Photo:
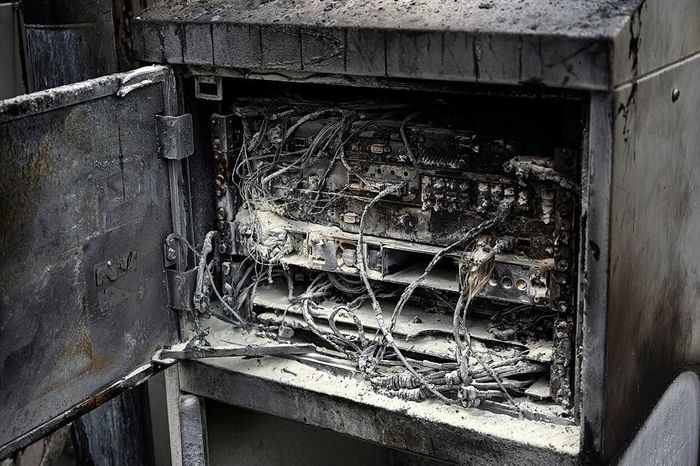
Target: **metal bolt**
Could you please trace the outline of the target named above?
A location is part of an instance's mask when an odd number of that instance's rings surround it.
[[[278,336],[283,339],[291,339],[294,335],[294,331],[292,327],[281,325],[278,329]]]
[[[223,197],[225,194],[225,189],[221,186],[220,186],[216,188],[216,193],[217,197]]]
[[[401,225],[405,227],[406,228],[414,228],[416,224],[416,220],[412,215],[408,214],[405,214],[401,216],[400,221]]]
[[[171,247],[168,247],[167,250],[167,258],[169,261],[173,261],[176,259],[177,255],[175,249]]]
[[[213,147],[216,151],[217,150],[221,148],[221,144],[220,140],[221,139],[215,138],[213,142]]]
[[[557,263],[557,268],[560,270],[565,270],[567,269],[569,265],[567,260],[562,258]]]
[[[226,217],[226,212],[224,208],[218,208],[217,211],[217,218],[221,220],[225,219]]]
[[[356,250],[354,249],[345,249],[342,253],[342,259],[343,263],[347,266],[353,267],[355,266],[357,261],[357,257]]]
[[[672,101],[675,102],[679,99],[680,95],[680,91],[678,88],[674,88],[672,91]]]
[[[112,261],[110,260],[109,259],[106,263],[107,266],[110,267],[112,266]]]

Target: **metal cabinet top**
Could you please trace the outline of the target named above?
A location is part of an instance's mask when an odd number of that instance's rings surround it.
[[[693,24],[700,15],[700,1],[680,0],[671,7],[662,0],[527,0],[271,0],[202,0],[173,2],[160,1],[147,9],[135,22],[134,47],[138,58],[150,62],[313,73],[324,73],[528,85],[594,90],[610,89],[689,55],[700,49],[700,29]]]

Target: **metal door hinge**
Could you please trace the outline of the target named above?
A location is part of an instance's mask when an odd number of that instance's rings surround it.
[[[189,156],[194,152],[193,131],[192,117],[190,113],[177,116],[170,116],[156,115],[156,123],[159,151],[159,155],[163,158],[170,160],[181,160]]]

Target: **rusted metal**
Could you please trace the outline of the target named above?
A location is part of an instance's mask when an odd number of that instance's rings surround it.
[[[219,243],[220,253],[228,252],[232,232],[229,221],[232,221],[235,215],[232,208],[235,197],[235,189],[232,184],[233,152],[235,140],[234,127],[234,115],[227,115],[215,113],[211,115],[209,122],[210,124],[211,144],[214,173],[217,215],[217,229],[224,240]],[[220,93],[221,77],[216,81]]]
[[[48,421],[36,426],[10,442],[0,446],[0,460],[5,459],[16,451],[26,447],[35,441],[53,432],[62,426],[103,404],[126,390],[136,387],[163,368],[163,365],[152,365],[148,364],[139,368],[101,391],[86,399],[75,404],[65,411],[52,418]]]
[[[0,159],[0,195],[4,211],[0,227],[0,238],[7,247],[1,249],[0,376],[0,417],[14,421],[0,424],[0,442],[8,453],[51,427],[98,403],[102,398],[93,396],[118,381],[135,368],[147,363],[159,345],[172,343],[177,334],[165,287],[161,245],[166,235],[172,231],[166,162],[158,157],[154,116],[164,110],[163,89],[165,67],[148,67],[137,72],[119,74],[23,96],[0,103],[0,145],[5,153]],[[145,81],[149,83],[118,98],[122,85]],[[111,388],[109,394],[132,382],[124,381]]]

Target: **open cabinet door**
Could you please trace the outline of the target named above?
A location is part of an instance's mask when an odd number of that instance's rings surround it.
[[[154,351],[177,338],[177,323],[169,308],[164,272],[163,241],[173,230],[169,177],[173,164],[160,156],[155,115],[172,115],[175,82],[167,67],[147,67],[128,73],[113,75],[15,98],[0,103],[0,420],[0,460],[76,416],[108,400],[111,396],[146,379],[155,369],[149,365]]]

